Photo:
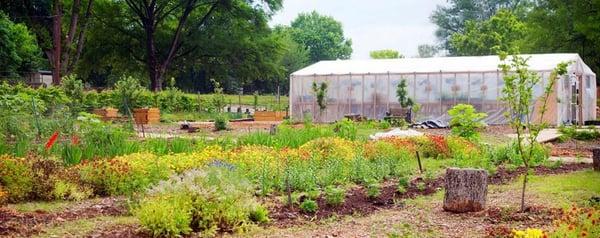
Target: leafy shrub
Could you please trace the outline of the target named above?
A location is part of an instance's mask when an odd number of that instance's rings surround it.
[[[468,104],[457,104],[447,112],[452,117],[449,124],[451,128],[452,134],[455,135],[472,140],[476,140],[479,139],[479,134],[477,130],[486,126],[482,120],[488,115],[484,113],[477,113],[475,109],[472,105]]]
[[[264,220],[265,209],[254,200],[252,186],[236,172],[221,168],[209,167],[204,171],[192,170],[180,175],[174,175],[168,180],[162,181],[148,191],[147,195],[141,202],[139,207],[134,210],[134,214],[139,218],[143,226],[154,234],[169,235],[174,236],[187,233],[190,229],[201,231],[205,234],[212,235],[219,231],[245,231],[253,222],[253,218],[257,220]],[[164,212],[175,210],[179,211],[176,218],[163,214],[153,212],[161,207],[171,207]],[[169,198],[177,198],[175,200]]]
[[[308,213],[314,213],[318,210],[318,206],[317,202],[311,199],[305,199],[300,205],[300,209],[305,212]]]
[[[88,198],[92,195],[92,191],[88,189],[82,188],[78,185],[72,182],[67,181],[63,180],[58,180],[54,183],[54,187],[52,191],[52,194],[55,199],[64,200],[72,200],[79,201]]]
[[[181,194],[171,194],[173,195],[148,198],[141,201],[138,208],[134,210],[134,214],[139,220],[142,226],[151,231],[152,235],[156,237],[160,236],[173,237],[188,234],[192,231],[191,225],[193,217],[193,202],[191,197]]]
[[[68,105],[74,115],[83,110],[83,101],[84,89],[83,82],[77,79],[75,75],[70,75],[62,78],[61,83],[62,90],[64,91],[66,96],[70,99],[70,103]]]
[[[518,146],[517,142],[513,142],[508,144],[498,146],[493,149],[489,152],[490,160],[493,163],[497,165],[506,164],[517,166],[523,165],[523,160],[517,151],[518,150]],[[524,148],[525,152],[529,154],[529,147],[532,151],[532,156],[530,160],[530,163],[535,166],[540,164],[547,160],[550,155],[550,149],[544,145],[539,143],[534,143],[534,145]]]
[[[559,127],[559,131],[561,134],[561,140],[566,140],[570,138],[572,138],[576,140],[581,140],[586,141],[595,140],[600,138],[600,131],[596,128],[592,126],[588,128],[583,129],[578,129],[577,126],[566,126],[562,125]]]
[[[115,101],[119,108],[119,111],[123,114],[128,115],[132,113],[132,109],[146,106],[149,100],[142,100],[143,94],[148,94],[147,90],[141,86],[139,80],[135,78],[128,76],[130,77],[122,77],[115,85],[113,94],[116,100]]]
[[[250,220],[257,223],[267,223],[270,221],[269,216],[269,211],[263,206],[257,206],[255,210],[250,211]]]
[[[380,196],[381,192],[381,188],[380,184],[374,181],[366,185],[366,193],[369,198],[375,198]]]
[[[390,122],[389,122],[385,120],[383,122],[382,120],[379,124],[379,129],[381,129],[385,130],[390,128],[391,126]]]
[[[343,204],[345,199],[345,189],[332,186],[328,186],[325,190],[325,197],[327,204],[328,204],[336,206]]]
[[[9,201],[19,201],[29,197],[33,190],[34,182],[34,177],[30,166],[24,158],[14,158],[7,155],[2,155],[0,158],[0,185],[2,185],[4,192],[7,192]]]
[[[333,158],[338,159],[349,160],[353,159],[356,155],[355,147],[353,142],[349,141],[339,138],[318,138],[307,143],[300,147],[300,151],[301,150],[305,151],[312,156],[312,158],[324,160]]]
[[[216,131],[226,130],[227,128],[228,118],[223,115],[219,115],[215,118],[214,122],[214,126]]]
[[[396,191],[400,194],[403,194],[407,192],[407,188],[401,184],[398,184],[397,189]]]
[[[344,118],[336,123],[334,126],[334,130],[337,136],[349,140],[355,140],[357,135],[357,128],[355,124],[350,120],[346,118]]]

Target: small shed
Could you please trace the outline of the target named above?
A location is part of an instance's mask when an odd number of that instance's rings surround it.
[[[409,96],[422,107],[416,116],[416,120],[449,120],[447,110],[459,103],[472,104],[477,110],[489,114],[485,121],[489,124],[504,124],[508,122],[504,116],[506,108],[500,100],[504,84],[502,73],[497,66],[502,63],[498,56],[470,56],[464,57],[416,58],[375,60],[347,60],[321,61],[291,74],[289,95],[291,118],[300,121],[305,115],[318,115],[320,121],[331,122],[338,120],[349,114],[358,115],[374,119],[382,119],[391,107],[399,107],[396,95],[396,87],[403,78],[407,81]],[[544,120],[553,125],[583,122],[596,119],[597,82],[595,73],[586,65],[578,54],[535,54],[522,56],[528,58],[529,69],[538,73],[543,80],[534,90],[536,100],[532,102],[534,117],[539,113],[540,99],[551,72],[559,63],[571,61],[568,70],[568,75],[559,79],[551,96]],[[329,85],[327,95],[327,108],[320,114],[312,88],[313,82],[325,82]]]

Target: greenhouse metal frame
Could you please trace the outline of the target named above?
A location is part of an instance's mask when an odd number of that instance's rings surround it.
[[[382,119],[391,108],[400,107],[396,97],[396,87],[403,78],[407,81],[409,95],[421,108],[415,117],[416,121],[431,120],[449,121],[447,111],[455,105],[460,103],[471,104],[478,110],[489,114],[485,121],[489,124],[504,124],[508,122],[505,117],[506,107],[501,100],[503,84],[503,75],[498,66],[502,63],[498,56],[478,56],[476,57],[451,57],[378,60],[348,60],[322,61],[293,73],[290,78],[290,111],[292,120],[301,120],[309,115],[321,122],[333,122],[349,115],[358,115],[373,119]],[[539,116],[541,104],[539,99],[553,69],[561,62],[570,62],[567,75],[558,80],[548,103],[548,110],[543,120],[553,125],[577,123],[596,119],[596,76],[577,54],[539,54],[521,56],[528,59],[529,69],[538,73],[542,80],[534,89],[535,99],[532,103],[534,117]],[[321,112],[316,102],[312,88],[313,82],[326,82],[328,86],[326,109]]]

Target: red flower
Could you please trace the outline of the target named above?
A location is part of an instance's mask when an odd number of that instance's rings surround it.
[[[47,150],[50,150],[56,141],[59,135],[59,132],[57,131],[55,132],[54,132],[47,142],[45,146],[46,151]]]
[[[71,138],[71,144],[74,145],[79,145],[79,137],[77,135],[73,135]]]

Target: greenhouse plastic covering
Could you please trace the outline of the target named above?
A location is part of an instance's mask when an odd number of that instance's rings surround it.
[[[372,60],[346,60],[322,61],[293,73],[290,82],[290,95],[291,115],[294,120],[299,120],[308,115],[314,115],[322,122],[336,121],[347,115],[359,115],[369,118],[382,119],[391,107],[399,107],[396,95],[396,88],[402,79],[406,79],[409,96],[422,106],[416,117],[416,121],[429,120],[449,121],[447,110],[459,103],[472,104],[476,109],[487,113],[486,122],[490,124],[503,124],[507,122],[505,116],[506,108],[500,100],[503,86],[503,76],[498,67],[502,62],[497,56],[469,57],[412,58],[404,59]],[[539,54],[537,55],[521,55],[528,59],[529,69],[538,73],[544,80],[534,88],[536,98],[540,96],[551,72],[560,62],[572,62],[569,66],[569,74],[558,81],[556,86],[557,124],[577,120],[578,115],[574,97],[578,91],[573,89],[574,84],[581,90],[583,102],[582,109],[583,120],[595,120],[596,96],[596,77],[589,67],[582,61],[578,54]],[[328,84],[327,107],[321,114],[316,104],[312,86],[313,82]],[[582,85],[579,85],[578,77],[583,77]]]

